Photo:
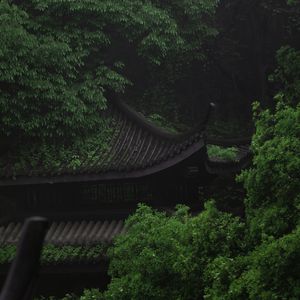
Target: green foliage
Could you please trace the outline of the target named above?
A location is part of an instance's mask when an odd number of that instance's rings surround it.
[[[99,260],[106,254],[107,245],[102,244],[91,246],[58,246],[50,244],[43,247],[41,258],[41,263],[45,265],[51,264],[52,265],[68,262],[75,261],[73,260],[79,261],[83,260],[87,261],[94,260],[92,261]],[[16,245],[8,245],[0,247],[0,265],[10,263],[14,259],[16,252]]]
[[[106,1],[31,0],[15,5],[5,0],[0,2],[1,30],[0,60],[1,64],[0,75],[0,136],[24,138],[33,137],[55,139],[81,137],[100,130],[102,122],[100,111],[106,107],[106,91],[123,92],[131,82],[125,75],[126,64],[129,48],[134,59],[142,59],[146,66],[159,65],[168,57],[172,58],[189,53],[201,54],[200,49],[204,40],[215,33],[208,21],[212,18],[218,1],[202,0],[195,3],[189,0],[164,3],[153,1],[130,0]]]
[[[80,300],[100,300],[105,299],[103,295],[99,290],[95,289],[90,289],[92,290],[85,290],[83,294],[79,299]]]
[[[100,300],[104,299],[103,296],[102,292],[96,289],[91,289],[89,290],[84,290],[83,294],[81,296],[77,296],[73,294],[68,294],[66,295],[62,298],[52,297],[54,296],[47,297],[41,296],[33,300]]]
[[[89,135],[85,137],[75,139],[72,143],[52,143],[50,144],[45,141],[41,141],[38,143],[26,143],[19,147],[14,148],[8,154],[0,156],[0,175],[5,175],[6,173],[18,175],[28,175],[29,171],[37,176],[39,176],[43,170],[59,170],[62,168],[71,172],[76,171],[82,164],[88,160],[90,164],[95,165],[99,160],[99,154],[109,150],[110,140],[112,139],[113,125],[114,120],[104,119],[103,117],[101,130],[94,134]]]
[[[56,264],[61,263],[67,261],[72,261],[77,260],[75,261],[86,260],[88,261],[93,260],[99,260],[105,253],[106,245],[86,246],[63,246],[61,247],[53,245],[46,245],[43,249],[41,257],[41,264]]]
[[[291,49],[285,48],[280,50],[278,55],[279,66],[273,78],[282,78],[283,89],[277,96],[277,105],[275,111],[267,110],[261,111],[258,103],[254,103],[254,113],[256,121],[256,132],[253,137],[252,148],[254,154],[253,167],[243,172],[239,178],[244,184],[248,195],[245,200],[247,233],[244,238],[247,248],[247,254],[234,257],[220,256],[210,263],[205,273],[205,280],[206,284],[205,299],[299,299],[300,295],[299,267],[300,251],[300,178],[299,174],[300,166],[299,152],[300,148],[300,109],[297,84],[300,74],[294,71],[300,66],[291,66],[292,62],[290,58],[297,52]],[[289,73],[296,77],[287,78]],[[296,59],[293,63],[300,64]]]
[[[215,145],[208,145],[207,148],[207,152],[209,157],[215,159],[219,159],[229,161],[233,161],[236,159],[237,153],[237,148],[233,147],[228,147],[226,148]]]
[[[174,126],[173,124],[172,124],[162,116],[160,114],[154,113],[155,114],[150,114],[147,118],[157,126],[163,128],[168,131],[174,133],[178,133],[178,132]]]
[[[16,246],[12,245],[8,245],[0,248],[0,264],[3,264],[11,262],[14,259],[16,251]]]
[[[277,94],[276,98],[280,100],[280,99],[284,97],[285,102],[294,103],[298,103],[300,98],[300,51],[295,49],[288,46],[286,46],[279,49],[277,53],[277,58],[278,66],[274,73],[269,77],[272,82],[280,83],[283,89]]]
[[[299,3],[299,0],[287,0],[288,5],[295,5]]]
[[[178,206],[175,214],[169,218],[165,213],[156,211],[144,205],[140,205],[136,213],[127,220],[127,234],[117,238],[113,247],[108,252],[111,261],[109,270],[112,280],[104,295],[106,299],[197,299],[203,292],[202,275],[207,263],[219,254],[231,256],[241,250],[243,246],[240,239],[243,233],[243,226],[238,219],[228,214],[219,212],[211,202],[206,205],[206,209],[198,217],[191,217],[188,213],[188,207]]]
[[[64,161],[67,169],[74,170],[87,158],[93,159],[96,148],[107,147],[107,125],[102,112],[106,107],[110,92],[124,93],[131,84],[146,94],[157,89],[156,99],[163,99],[164,76],[169,92],[177,78],[182,76],[182,68],[187,65],[187,60],[202,60],[205,42],[217,34],[213,26],[213,19],[218,0],[201,0],[196,3],[190,0],[169,2],[132,0],[102,1],[32,0],[15,4],[11,1],[3,0],[0,4],[0,65],[0,142],[4,145],[1,156],[0,172],[5,173],[8,167],[15,174],[27,174],[29,170],[37,175],[37,166],[41,165],[58,170]],[[143,75],[146,87],[139,84],[139,80]],[[168,98],[171,103],[175,99]],[[157,75],[161,71],[162,76]]]
[[[254,243],[259,243],[264,235],[268,235],[278,237],[291,231],[300,222],[300,179],[299,175],[300,165],[300,159],[299,155],[300,145],[300,104],[292,106],[285,103],[290,103],[290,86],[289,82],[283,82],[284,88],[277,99],[278,101],[275,111],[266,110],[258,113],[259,107],[256,103],[255,115],[256,119],[256,132],[253,137],[252,146],[252,150],[254,154],[253,167],[243,172],[240,178],[244,183],[247,193],[247,197],[245,201],[249,225],[250,235]],[[296,89],[294,90],[295,97],[297,95]],[[285,54],[289,57],[289,51]],[[293,80],[296,82],[297,78]]]
[[[206,274],[206,282],[207,286],[205,295],[205,299],[225,300],[242,299],[290,299],[299,299],[300,295],[300,284],[299,275],[300,269],[298,264],[300,257],[300,227],[298,226],[296,230],[278,239],[270,239],[265,241],[247,256],[239,256],[233,259],[226,257],[219,257],[212,262],[207,269]]]
[[[92,41],[92,36],[85,37],[84,32],[79,33],[75,37],[76,27],[69,33],[67,28],[63,29],[53,28],[55,19],[51,21],[51,17],[47,16],[47,12],[51,15],[55,9],[44,11],[39,5],[39,1],[26,2],[26,8],[10,4],[6,1],[1,1],[0,10],[2,20],[1,25],[1,49],[0,53],[1,69],[0,73],[1,89],[0,107],[1,121],[1,135],[11,136],[16,135],[20,137],[40,137],[55,138],[83,135],[100,126],[102,121],[98,114],[105,106],[105,98],[102,92],[107,88],[124,89],[126,82],[121,76],[98,61],[92,71],[86,71],[85,62],[92,53],[91,49],[99,40],[96,35]],[[85,48],[88,44],[90,48]],[[33,20],[33,11],[35,15]]]
[[[188,101],[191,101],[194,96],[192,90],[190,94],[186,93],[185,89],[189,87],[192,82],[196,81],[195,90],[199,90],[195,73],[195,68],[203,68],[208,60],[208,52],[207,45],[219,35],[215,25],[215,15],[216,9],[220,1],[218,0],[201,0],[199,1],[187,0],[182,1],[176,0],[174,1],[151,1],[153,5],[164,11],[176,22],[178,33],[181,38],[181,42],[173,47],[159,64],[136,64],[132,70],[130,67],[131,78],[137,78],[133,81],[137,83],[133,89],[129,89],[128,101],[136,106],[141,111],[146,115],[154,115],[158,113],[171,123],[175,124],[174,128],[183,129],[178,124],[184,123],[190,125],[191,119],[189,115],[185,121],[183,117],[188,105]]]

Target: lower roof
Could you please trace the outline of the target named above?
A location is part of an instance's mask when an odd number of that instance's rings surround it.
[[[100,221],[96,220],[88,221],[90,220],[81,220],[79,221],[65,221],[51,222],[45,238],[45,244],[50,244],[58,246],[89,246],[99,244],[109,244],[116,236],[125,232],[124,220],[104,220]],[[22,222],[11,222],[7,224],[0,226],[0,246],[13,245],[17,245],[21,235],[22,226]]]

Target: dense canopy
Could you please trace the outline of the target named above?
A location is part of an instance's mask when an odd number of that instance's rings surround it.
[[[218,1],[201,0],[196,5],[191,1],[176,1],[171,4],[162,4],[158,2],[144,1],[67,1],[40,0],[20,2],[16,5],[8,1],[1,1],[0,7],[1,19],[1,70],[0,74],[1,86],[1,99],[0,103],[1,119],[1,135],[14,139],[19,138],[33,138],[67,139],[93,133],[101,128],[102,122],[100,111],[106,107],[107,97],[105,93],[108,89],[117,92],[122,92],[130,84],[135,84],[134,78],[130,78],[129,69],[136,64],[145,63],[145,71],[160,64],[166,59],[178,59],[183,56],[200,56],[203,41],[216,33],[209,24]]]
[[[300,101],[300,0],[181,0],[166,1],[146,0],[1,0],[0,5],[0,175],[14,180],[16,176],[41,178],[46,174],[54,175],[84,173],[90,168],[94,172],[118,171],[122,173],[164,165],[165,169],[202,150],[201,163],[188,167],[197,174],[192,178],[196,193],[197,211],[190,212],[187,206],[167,207],[166,213],[141,203],[124,224],[120,220],[117,227],[124,233],[115,239],[107,253],[110,260],[109,273],[111,280],[105,291],[87,290],[80,296],[67,295],[64,299],[138,299],[277,300],[300,300]],[[205,148],[208,140],[242,138],[251,137],[252,164],[234,179],[231,175],[209,171],[207,152],[235,160],[242,151],[236,147],[223,149],[217,146]],[[89,248],[76,243],[65,247],[45,246],[42,258],[43,262],[62,261],[66,258],[102,258],[107,249],[101,243]],[[62,229],[65,236],[69,225],[77,243],[79,236],[83,238],[90,227],[97,231],[103,224],[99,221],[88,225],[85,221],[51,226],[56,236]],[[15,238],[20,226],[10,222],[2,231],[7,233],[5,247],[0,249],[0,263],[8,263],[15,254],[15,244],[9,245],[9,234],[13,232]],[[135,109],[135,118],[125,118],[111,108],[116,94]],[[201,126],[187,136],[179,134],[204,121],[209,102],[215,102],[215,112],[205,128]],[[169,175],[167,188],[170,195],[182,186]],[[158,125],[176,133],[165,132],[147,123],[149,119]],[[0,204],[9,202],[3,195],[0,189]],[[117,223],[106,221],[112,233]],[[95,197],[93,205],[106,209]],[[180,171],[180,177],[188,180],[186,173]],[[203,166],[202,177],[198,176],[199,166]],[[214,165],[224,167],[220,158]],[[31,198],[35,205],[37,197]],[[16,211],[15,201],[11,206]],[[58,212],[61,218],[65,211]]]

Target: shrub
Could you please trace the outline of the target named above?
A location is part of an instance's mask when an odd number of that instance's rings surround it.
[[[207,269],[205,274],[206,284],[205,299],[223,300],[240,299],[284,299],[295,300],[300,298],[300,281],[299,277],[300,271],[299,265],[300,255],[300,225],[296,230],[278,239],[271,238],[265,241],[247,256],[239,256],[233,259],[226,257],[219,257],[212,262]]]
[[[105,299],[196,299],[202,296],[203,290],[202,275],[207,263],[218,255],[224,255],[231,256],[240,251],[243,246],[240,238],[243,234],[243,226],[238,219],[228,214],[219,212],[212,202],[208,202],[202,214],[192,218],[188,213],[188,207],[178,206],[175,214],[169,218],[165,213],[156,211],[144,205],[140,205],[135,214],[129,218],[126,224],[128,228],[127,234],[117,238],[113,247],[109,251],[109,256],[111,260],[109,270],[112,280],[105,294]]]
[[[226,148],[215,145],[208,145],[207,148],[208,156],[211,158],[216,158],[218,159],[232,161],[236,159],[237,153],[237,148],[233,147],[226,147]]]

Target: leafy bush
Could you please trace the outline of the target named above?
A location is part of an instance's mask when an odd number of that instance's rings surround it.
[[[103,293],[96,289],[92,289],[88,290],[85,290],[83,294],[80,298],[77,299],[79,300],[100,300],[104,299]]]
[[[289,232],[299,223],[300,219],[299,208],[300,210],[300,180],[299,176],[300,164],[300,158],[299,154],[300,146],[300,104],[295,107],[290,106],[279,101],[274,114],[269,110],[265,110],[257,115],[256,130],[252,143],[252,149],[254,153],[253,167],[243,172],[240,178],[244,183],[247,193],[245,201],[249,229],[254,243],[259,243],[263,236],[265,234],[277,237]]]
[[[216,159],[226,160],[229,161],[233,161],[235,160],[237,155],[237,151],[238,151],[236,147],[226,147],[226,148],[215,145],[208,145],[207,147],[207,151],[209,158]]]
[[[203,271],[210,260],[221,254],[231,256],[239,252],[244,247],[240,238],[243,234],[243,226],[238,219],[228,214],[219,212],[212,202],[206,204],[205,210],[197,217],[189,216],[187,207],[178,206],[176,213],[169,218],[165,213],[156,211],[144,205],[140,205],[135,214],[128,219],[126,224],[128,229],[128,233],[117,238],[114,245],[108,253],[111,260],[109,270],[112,281],[104,295],[106,299],[196,299],[202,295],[204,289],[202,278]]]
[[[164,117],[159,114],[155,113],[157,114],[152,114],[148,116],[148,119],[152,122],[159,127],[163,128],[168,131],[175,133],[177,133],[177,131],[175,127],[174,129],[174,125],[169,122]]]
[[[0,265],[3,264],[11,262],[14,258],[16,253],[16,246],[12,245],[7,245],[9,246],[0,247]]]
[[[79,261],[91,261],[91,260],[95,261],[101,260],[106,253],[107,247],[108,246],[103,244],[91,246],[58,246],[51,244],[44,246],[41,254],[41,264],[57,264],[66,262]],[[8,245],[0,247],[0,265],[3,264],[10,263],[14,259],[16,252],[16,245]]]
[[[252,168],[243,172],[239,178],[244,184],[248,195],[245,200],[246,210],[246,234],[244,239],[247,246],[247,253],[239,255],[235,257],[219,256],[209,264],[205,272],[205,299],[299,299],[300,295],[299,265],[300,255],[300,178],[299,174],[300,166],[300,104],[297,100],[297,85],[290,84],[299,82],[300,72],[294,72],[300,65],[297,61],[292,61],[298,66],[289,66],[293,62],[289,59],[296,56],[296,50],[280,49],[278,56],[279,66],[275,74],[278,79],[283,73],[282,90],[276,95],[277,105],[274,113],[269,109],[259,112],[260,106],[255,103],[256,132],[253,138],[252,145],[254,156]],[[296,77],[286,78],[287,74],[292,74]]]
[[[299,299],[300,295],[299,265],[300,255],[300,227],[298,226],[296,230],[278,239],[271,238],[265,241],[246,256],[239,256],[233,259],[226,257],[219,257],[210,264],[206,271],[206,284],[205,299],[225,300],[234,299]]]
[[[290,104],[294,104],[299,103],[300,95],[300,51],[295,49],[288,46],[284,46],[279,49],[277,53],[277,58],[278,66],[274,73],[269,77],[270,81],[280,84],[281,90],[276,97],[280,98],[284,97],[284,101]]]
[[[99,161],[97,153],[98,155],[102,151],[108,151],[109,146],[112,135],[113,129],[111,125],[114,121],[114,120],[103,119],[101,129],[98,133],[74,140],[72,143],[56,143],[50,144],[45,141],[37,143],[27,143],[13,149],[0,157],[0,176],[5,176],[7,173],[15,175],[28,174],[29,171],[38,176],[45,170],[59,170],[63,165],[63,167],[72,171],[76,170],[88,159],[91,164],[95,164]]]
[[[34,299],[35,300],[100,300],[104,299],[103,294],[102,292],[96,289],[91,289],[89,290],[84,290],[83,294],[80,296],[79,296],[72,294],[67,294],[62,298],[58,298],[53,296],[47,297],[41,296]]]

